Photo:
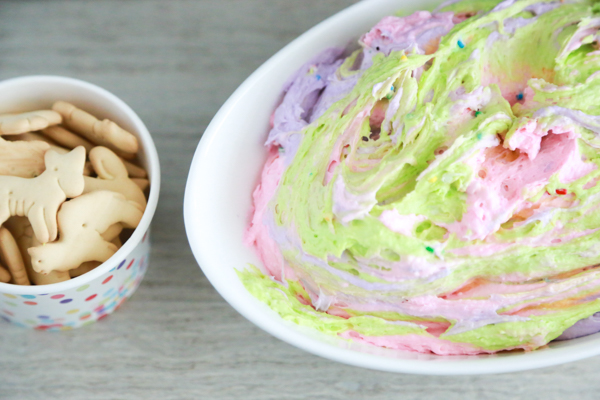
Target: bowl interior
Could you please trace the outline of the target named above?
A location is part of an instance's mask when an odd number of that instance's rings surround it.
[[[150,183],[150,190],[147,206],[141,221],[132,235],[115,254],[101,266],[83,275],[64,282],[39,286],[22,286],[0,283],[1,292],[19,294],[36,294],[55,291],[62,291],[96,278],[115,266],[114,264],[132,251],[148,229],[157,205],[160,183],[160,170],[157,152],[149,132],[137,115],[127,104],[109,92],[95,85],[75,79],[57,76],[27,76],[7,80],[0,82],[0,114],[30,111],[50,108],[55,101],[62,100],[70,102],[94,115],[99,119],[109,118],[136,136],[140,142],[140,150],[137,155],[140,164],[146,169]]]
[[[186,228],[191,247],[200,266],[207,277],[223,297],[246,318],[273,335],[295,346],[324,357],[353,365],[387,371],[429,374],[478,374],[515,371],[547,366],[575,360],[600,353],[600,334],[563,342],[552,343],[545,348],[529,353],[517,352],[476,356],[438,356],[372,347],[325,335],[283,320],[272,310],[249,294],[239,280],[235,271],[251,265],[262,265],[253,250],[243,245],[243,235],[250,219],[251,195],[257,183],[266,155],[263,144],[269,129],[269,118],[280,97],[283,84],[294,71],[326,47],[345,46],[370,28],[383,16],[392,14],[399,10],[408,13],[421,9],[431,9],[440,2],[433,0],[420,1],[414,0],[369,0],[360,2],[318,25],[301,36],[270,59],[245,81],[223,106],[204,133],[193,160],[187,183],[184,208]]]

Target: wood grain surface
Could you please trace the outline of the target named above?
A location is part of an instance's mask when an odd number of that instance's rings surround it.
[[[150,269],[138,292],[112,316],[85,328],[59,333],[31,331],[0,321],[0,399],[333,399],[592,399],[600,397],[600,358],[596,357],[568,364],[534,371],[489,376],[433,377],[383,373],[342,365],[308,354],[276,339],[247,322],[222,299],[203,276],[190,251],[184,231],[182,208],[184,187],[191,158],[204,129],[223,102],[252,71],[291,40],[321,20],[356,2],[352,0],[269,0],[131,1],[0,1],[0,79],[32,74],[55,74],[84,79],[110,90],[130,105],[148,126],[157,144],[163,171],[161,198],[153,224],[153,247]]]

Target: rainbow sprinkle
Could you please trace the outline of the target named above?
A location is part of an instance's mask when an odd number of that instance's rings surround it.
[[[477,135],[476,135],[478,140],[481,140],[482,138],[482,133],[477,133]]]
[[[393,96],[393,94],[395,90],[394,86],[392,85],[390,88],[391,93],[388,93],[386,96],[386,97],[388,100],[392,98]]]
[[[460,40],[458,40],[457,44],[460,49],[461,47],[461,49],[465,47],[465,44]]]
[[[429,182],[434,183],[438,180],[438,178],[434,176],[435,177],[430,178],[429,181]]]
[[[401,58],[402,61],[404,61],[408,60],[407,56],[403,54]]]
[[[516,97],[517,99],[518,100],[523,100],[524,96],[523,97],[523,93],[519,93],[519,95],[518,93]]]
[[[425,248],[428,252],[432,253],[436,252],[435,251],[432,247],[428,246]]]
[[[475,117],[477,117],[482,113],[480,111],[476,111],[475,113]]]

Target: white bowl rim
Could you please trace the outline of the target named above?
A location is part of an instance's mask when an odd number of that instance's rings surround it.
[[[549,347],[530,352],[522,352],[500,355],[454,356],[433,356],[434,360],[414,360],[400,359],[365,353],[339,347],[305,335],[290,327],[290,323],[280,318],[275,325],[270,317],[257,311],[255,305],[242,303],[228,291],[226,285],[214,268],[206,267],[204,252],[211,250],[203,248],[194,223],[200,211],[195,207],[196,194],[193,176],[202,166],[204,156],[219,133],[220,128],[235,106],[256,81],[282,59],[286,58],[303,42],[315,37],[322,36],[328,26],[345,19],[348,15],[363,12],[374,6],[393,3],[397,5],[396,9],[402,9],[402,5],[395,0],[362,0],[321,22],[301,35],[271,57],[250,75],[225,102],[207,127],[198,145],[191,164],[186,185],[184,200],[184,221],[189,243],[197,262],[207,278],[223,298],[240,314],[263,330],[285,342],[313,354],[332,360],[354,366],[389,372],[431,375],[479,375],[514,372],[547,367],[574,361],[600,354],[600,333],[577,339],[570,340],[568,346]]]
[[[110,92],[96,85],[79,79],[56,75],[31,75],[7,79],[0,81],[0,87],[8,85],[17,85],[25,83],[46,82],[78,86],[114,104],[123,110],[135,127],[148,161],[149,169],[148,173],[151,178],[151,182],[147,205],[141,220],[131,236],[111,258],[90,272],[63,282],[44,285],[38,285],[24,286],[0,282],[0,292],[17,295],[35,295],[62,292],[76,288],[96,279],[116,267],[118,262],[122,261],[141,242],[149,227],[157,207],[160,188],[160,165],[157,150],[153,140],[146,126],[135,112],[122,100]]]

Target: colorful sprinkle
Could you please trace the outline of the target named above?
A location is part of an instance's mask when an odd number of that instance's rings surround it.
[[[29,299],[34,299],[37,297],[34,295],[21,295],[22,298]]]
[[[476,111],[475,113],[475,117],[477,117],[482,113],[480,111]]]
[[[72,299],[64,299],[66,300],[62,300],[61,299],[60,304],[65,304],[69,303],[73,301]]]
[[[103,284],[105,284],[109,282],[113,277],[113,275],[111,275],[105,279],[102,283]]]
[[[430,177],[429,182],[434,183],[439,179],[435,176],[431,178]]]
[[[60,299],[66,296],[63,294],[57,294],[59,295],[55,295],[51,296],[51,299]]]
[[[523,100],[524,96],[523,97],[523,93],[519,93],[519,95],[518,93],[516,97],[518,101]]]
[[[63,326],[59,324],[52,324],[50,325],[39,325],[35,327],[35,329],[40,330],[49,330],[53,328],[57,328]]]
[[[97,297],[97,294],[94,294],[85,299],[86,303],[88,301],[90,301]]]
[[[556,189],[556,194],[559,195],[566,195],[567,193],[567,189]]]
[[[85,284],[87,285],[84,285],[78,288],[77,291],[78,292],[84,291],[85,290],[90,287],[88,286],[90,285]]]
[[[105,297],[107,298],[103,298],[100,302],[100,306],[103,307],[112,299],[109,297]]]
[[[482,138],[482,133],[477,133],[476,137],[477,137],[478,140],[481,140]]]
[[[460,40],[458,40],[457,44],[460,49],[461,47],[461,49],[465,47],[465,44]]]
[[[24,304],[28,305],[33,305],[31,306],[36,305],[38,304],[38,303],[31,301],[25,301]]]
[[[435,251],[432,247],[428,246],[425,248],[428,252],[432,253],[436,252]]]
[[[401,57],[401,60],[404,61],[408,60],[407,56],[403,54]]]
[[[321,80],[321,76],[320,75],[316,75],[316,79],[319,80]]]

